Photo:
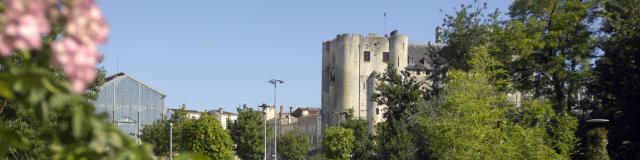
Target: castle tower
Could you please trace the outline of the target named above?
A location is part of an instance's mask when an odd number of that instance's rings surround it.
[[[373,34],[366,36],[355,34],[345,34],[337,35],[335,39],[323,43],[322,66],[322,110],[321,110],[323,126],[333,125],[337,125],[339,118],[344,123],[344,112],[353,111],[353,118],[367,120],[370,131],[374,131],[374,126],[378,123],[384,121],[383,116],[386,106],[378,104],[372,96],[377,92],[375,88],[378,82],[377,76],[385,72],[388,65],[392,65],[398,70],[404,70],[409,64],[409,44],[407,36],[399,34],[395,31],[389,36],[381,36]]]
[[[399,34],[395,31],[391,33],[389,48],[390,50],[391,60],[389,64],[394,64],[394,66],[398,71],[402,70],[407,67],[408,63],[408,36]]]
[[[336,62],[335,64],[337,73],[335,78],[336,86],[341,86],[336,88],[336,105],[334,111],[339,113],[348,111],[348,110],[358,106],[359,87],[358,83],[352,83],[359,81],[359,59],[360,45],[361,35],[348,35],[344,34],[341,38],[339,43],[337,43],[338,47],[338,53],[334,56],[336,56]]]
[[[323,45],[323,62],[322,83],[323,87],[322,96],[322,106],[323,124],[337,124],[338,117],[335,116],[334,113],[346,112],[351,108],[358,106],[359,88],[358,83],[352,83],[359,81],[359,57],[361,36],[359,35],[342,34],[337,36],[334,40],[325,42]]]

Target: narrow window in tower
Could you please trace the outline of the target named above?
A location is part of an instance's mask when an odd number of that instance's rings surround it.
[[[369,62],[371,58],[370,53],[369,51],[364,51],[364,61]]]
[[[376,108],[376,115],[379,115],[379,108]]]
[[[390,58],[389,52],[383,52],[383,62],[388,62]]]

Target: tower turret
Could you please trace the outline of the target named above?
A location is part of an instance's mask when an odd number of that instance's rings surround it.
[[[393,64],[396,69],[401,70],[407,67],[408,63],[408,36],[404,35],[398,34],[396,29],[396,31],[393,31],[390,37],[389,43],[390,59],[389,64]]]

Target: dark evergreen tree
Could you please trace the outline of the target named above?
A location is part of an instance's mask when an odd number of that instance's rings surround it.
[[[596,89],[600,103],[597,116],[603,116],[610,119],[609,130],[609,143],[608,147],[610,155],[615,159],[640,159],[640,28],[640,1],[636,0],[614,0],[604,3],[603,25],[602,30],[605,34],[601,47],[604,52],[604,56],[597,61],[596,73],[598,78]]]

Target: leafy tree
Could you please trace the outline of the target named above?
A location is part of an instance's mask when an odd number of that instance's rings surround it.
[[[192,120],[187,117],[187,112],[183,106],[182,108],[175,110],[171,117],[168,120],[162,119],[155,121],[152,125],[147,125],[142,129],[140,138],[142,141],[153,145],[153,150],[156,155],[163,156],[169,156],[169,127],[170,123],[173,123],[172,132],[173,130],[173,139],[174,143],[172,144],[174,153],[175,152],[179,151],[181,143],[176,143],[175,144],[176,140],[181,140],[183,135],[182,133],[182,129],[185,123]]]
[[[387,106],[383,115],[385,121],[378,124],[377,130],[381,155],[383,159],[415,159],[417,149],[413,143],[414,137],[411,133],[414,129],[412,119],[418,111],[419,103],[423,101],[424,90],[422,89],[420,81],[411,76],[409,72],[405,71],[401,71],[401,76],[392,65],[388,65],[386,72],[378,78],[380,82],[376,88],[378,92],[373,96],[378,104]]]
[[[423,98],[421,83],[410,75],[409,71],[401,71],[400,75],[393,65],[388,65],[385,73],[378,77],[379,82],[376,89],[379,93],[374,94],[373,96],[378,104],[387,106],[383,116],[386,118],[386,123],[392,124],[398,121],[405,121],[411,116],[418,112],[417,106],[418,102]]]
[[[260,111],[255,111],[245,106],[237,109],[238,113],[238,117],[237,121],[233,123],[228,127],[231,133],[231,136],[234,141],[236,145],[235,149],[236,153],[240,159],[253,160],[258,160],[263,158],[264,152],[264,146],[263,119]]]
[[[12,130],[29,140],[24,142],[27,147],[23,148],[13,148],[9,149],[9,156],[13,159],[43,159],[48,157],[45,141],[51,140],[52,136],[49,129],[40,129],[35,127],[38,126],[38,122],[32,117],[33,111],[27,110],[21,110],[14,101],[0,98],[0,124],[3,124],[8,130]],[[104,83],[105,73],[106,72],[103,68],[97,69],[97,77],[82,95],[94,101],[99,91],[99,87]],[[7,63],[16,64],[16,66],[23,66],[25,58],[22,54],[18,54],[10,56],[6,59]],[[49,71],[53,72],[55,79],[59,81],[65,81],[66,79],[62,70],[54,68],[49,68]],[[56,117],[63,113],[51,112],[49,117]],[[0,66],[0,72],[6,69],[4,69]],[[60,34],[56,32],[50,34]],[[49,123],[58,123],[53,121]]]
[[[604,2],[603,24],[602,31],[604,35],[601,47],[604,53],[603,57],[597,61],[596,73],[597,77],[597,84],[595,88],[599,102],[598,114],[593,116],[601,116],[611,120],[608,126],[610,142],[608,146],[609,152],[613,159],[640,159],[640,115],[640,83],[640,30],[637,29],[640,22],[640,1],[636,0],[612,0]]]
[[[368,126],[366,121],[362,119],[358,119],[348,118],[346,122],[342,123],[341,126],[342,127],[353,130],[354,138],[355,138],[353,148],[351,152],[351,159],[357,160],[361,160],[376,159],[375,154],[375,149],[376,147],[374,142],[374,138],[370,131],[369,132]]]
[[[301,160],[305,159],[309,149],[310,145],[309,141],[305,134],[298,130],[294,130],[286,133],[278,137],[278,156],[283,159],[288,160]]]
[[[520,107],[516,107],[506,99],[506,92],[499,90],[500,79],[496,79],[495,75],[500,74],[501,63],[488,53],[487,45],[479,47],[475,47],[471,49],[472,56],[468,63],[472,66],[469,71],[453,70],[449,72],[449,80],[444,92],[435,99],[429,101],[422,106],[417,121],[419,137],[427,143],[426,152],[434,159],[569,159],[576,141],[574,134],[577,122],[575,118],[567,115],[559,115],[554,112],[550,104],[543,100],[528,100]]]
[[[447,70],[451,68],[463,70],[467,70],[471,67],[468,63],[471,57],[469,52],[472,47],[487,44],[490,40],[492,35],[491,31],[494,24],[498,22],[497,17],[499,14],[498,9],[491,13],[486,14],[487,5],[486,3],[480,4],[477,3],[469,5],[461,5],[460,9],[456,11],[454,15],[445,15],[444,22],[444,28],[443,39],[447,44],[437,53],[448,62]]]
[[[350,155],[354,147],[354,142],[355,138],[354,135],[353,130],[344,128],[336,127],[327,127],[324,132],[323,139],[322,143],[326,157],[330,159],[347,160],[350,158]]]
[[[12,148],[8,149],[8,157],[12,159],[46,159],[46,146],[45,141],[50,140],[51,136],[48,132],[40,132],[38,128],[34,128],[35,125],[37,125],[33,118],[30,111],[20,110],[14,102],[8,101],[4,99],[0,99],[0,103],[3,103],[0,106],[0,121],[4,127],[8,130],[12,130],[26,139],[23,141],[27,147],[21,148]]]
[[[0,59],[0,122],[0,138],[0,157],[11,159],[111,159],[121,158],[136,159],[149,159],[153,156],[150,147],[146,145],[138,145],[126,135],[122,134],[118,129],[105,123],[104,116],[95,115],[93,106],[90,101],[98,91],[96,87],[103,83],[104,72],[98,71],[97,80],[92,83],[88,90],[81,91],[81,87],[72,88],[70,82],[74,77],[70,78],[63,75],[74,72],[70,70],[63,71],[51,64],[51,59],[54,55],[51,47],[58,39],[69,35],[64,33],[64,28],[55,24],[65,24],[64,20],[51,18],[46,19],[42,27],[51,27],[53,31],[35,35],[38,37],[21,37],[25,38],[41,38],[42,44],[21,49],[9,48],[10,52],[4,50]],[[15,16],[20,16],[5,5],[10,2],[6,1],[0,4],[3,16],[9,12]],[[70,8],[78,7],[71,3],[56,2],[51,3],[58,3],[57,7]],[[42,7],[43,10],[57,12],[54,8]],[[83,70],[88,68],[72,68],[67,69]],[[91,68],[86,72],[82,75],[92,73]],[[13,43],[3,39],[2,43]],[[32,2],[35,3],[44,3],[44,1]],[[64,14],[59,18],[66,18]],[[96,7],[90,5],[85,7]],[[20,30],[22,26],[17,26]]]
[[[595,41],[589,28],[596,1],[544,0],[531,1],[527,0],[517,0],[509,7],[509,14],[512,18],[507,25],[507,29],[513,27],[524,34],[515,34],[522,37],[514,37],[508,34],[504,34],[509,41],[504,41],[496,46],[504,46],[501,51],[516,54],[504,54],[505,65],[517,67],[509,75],[519,76],[515,80],[517,89],[533,90],[533,96],[549,98],[553,103],[556,112],[568,112],[580,106],[581,99],[578,97],[585,96],[585,87],[593,80],[590,65],[594,51]],[[511,65],[512,61],[519,64]],[[514,48],[517,52],[512,52]]]
[[[388,123],[381,123],[377,124],[376,128],[377,134],[377,141],[380,153],[379,157],[382,157],[382,159],[398,160],[405,159],[415,159],[419,156],[418,153],[418,148],[414,142],[416,141],[415,133],[412,131],[416,129],[409,130],[410,125],[406,122],[401,122],[399,123],[395,123],[392,128]]]
[[[22,126],[22,129],[14,130],[5,129],[10,126],[3,126],[1,130],[3,137],[10,137],[15,136],[15,138],[9,139],[3,145],[7,144],[7,150],[1,150],[0,155],[4,156],[5,151],[13,151],[24,156],[13,154],[19,158],[38,158],[44,153],[48,158],[57,159],[67,158],[72,159],[78,159],[84,157],[111,159],[122,156],[134,159],[145,158],[150,158],[152,155],[149,147],[136,145],[133,141],[114,127],[104,123],[104,117],[95,115],[93,107],[86,96],[75,94],[64,80],[59,79],[51,68],[46,55],[50,54],[46,50],[41,52],[20,52],[16,54],[22,58],[21,62],[12,61],[8,58],[0,59],[1,70],[0,75],[0,95],[4,111],[13,110],[17,117],[3,116],[7,120],[16,122],[23,121],[15,127]],[[29,152],[27,146],[33,146],[33,152]],[[106,145],[111,150],[103,150]],[[27,133],[19,135],[20,132]],[[32,153],[35,155],[26,155]]]
[[[150,125],[146,125],[142,130],[142,134],[140,137],[141,140],[154,146],[153,150],[156,155],[163,155],[168,156],[169,154],[169,134],[168,136],[169,128],[169,122],[166,120],[157,120],[157,121]]]
[[[219,121],[212,117],[207,115],[203,115],[200,119],[195,120],[191,120],[183,122],[181,142],[181,150],[184,151],[198,152],[206,155],[213,159],[233,159],[233,142],[228,132],[223,129]]]

